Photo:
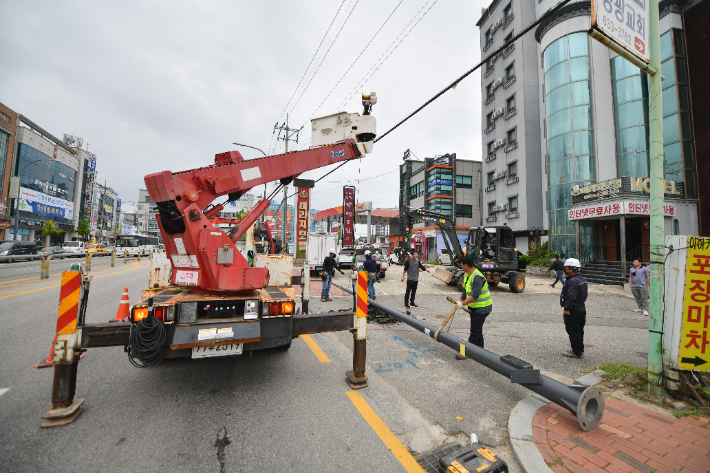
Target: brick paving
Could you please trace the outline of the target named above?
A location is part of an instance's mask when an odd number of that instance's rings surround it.
[[[556,404],[550,404],[540,409],[536,414],[533,421],[534,438],[540,452],[550,468],[556,473],[579,472],[624,472],[639,471],[647,473],[710,472],[710,423],[707,418],[684,417],[680,419],[666,416],[620,400],[607,398],[605,410],[600,426],[592,432],[585,432],[580,429],[575,416]]]

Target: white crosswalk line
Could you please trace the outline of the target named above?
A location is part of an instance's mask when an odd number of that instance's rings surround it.
[[[11,388],[0,388],[0,396],[1,396],[7,392]]]

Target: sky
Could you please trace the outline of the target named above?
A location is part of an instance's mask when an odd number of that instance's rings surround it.
[[[377,92],[378,102],[372,109],[380,135],[480,61],[479,30],[475,25],[487,0],[301,0],[297,2],[209,1],[142,1],[96,2],[26,0],[22,2],[4,2],[0,22],[0,101],[61,139],[64,133],[80,137],[97,158],[98,180],[111,186],[127,204],[137,199],[145,175],[166,170],[176,172],[212,164],[215,154],[236,149],[247,159],[261,157],[261,152],[231,144],[236,141],[256,147],[271,155],[283,151],[284,142],[274,140],[274,125],[283,123],[288,112],[290,127],[304,127],[297,143],[289,143],[289,150],[307,148],[310,141],[310,118],[342,111],[362,113],[361,93]],[[397,169],[407,148],[419,159],[455,152],[459,159],[481,160],[481,74],[477,71],[374,146],[374,152],[360,161],[350,162],[318,183],[313,191],[311,207],[320,210],[342,204],[342,185],[359,185],[358,202],[371,201],[376,208],[396,208],[399,188]],[[323,168],[303,173],[302,178],[317,179],[331,169]]]

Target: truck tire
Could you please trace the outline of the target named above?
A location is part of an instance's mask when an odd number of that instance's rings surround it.
[[[525,286],[525,279],[520,273],[511,272],[509,278],[509,287],[512,293],[520,293],[524,292]]]
[[[458,290],[462,292],[465,290],[464,285],[464,280],[465,274],[461,274],[457,279],[457,283],[456,286]]]

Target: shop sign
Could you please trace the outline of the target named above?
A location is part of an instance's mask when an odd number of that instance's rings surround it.
[[[435,179],[428,183],[428,187],[431,187],[435,185],[452,185],[452,180],[444,179]]]
[[[299,187],[297,195],[297,212],[296,223],[297,227],[296,238],[296,258],[306,258],[306,252],[308,233],[309,200],[310,187]]]
[[[650,63],[650,55],[648,42],[649,8],[649,0],[592,0],[592,16],[591,26],[625,49],[640,60],[646,63]]]
[[[710,320],[710,239],[704,238],[697,238],[688,236],[686,270],[681,337],[679,349],[679,369],[693,370],[698,369],[707,370],[710,362],[710,328],[707,324]]]
[[[15,176],[13,176],[10,181],[9,198],[18,198],[19,193],[20,183],[19,177]]]
[[[578,185],[574,186],[571,192],[574,204],[592,201],[596,201],[625,196],[629,197],[646,196],[650,194],[650,178],[642,178],[623,176],[621,177],[582,186]],[[664,180],[664,193],[667,198],[683,198],[684,192],[684,186],[683,182]]]
[[[572,196],[584,195],[584,200],[591,199],[616,196],[620,192],[622,185],[621,179],[617,178],[580,187],[579,185],[575,185],[571,191]]]
[[[568,214],[569,220],[578,220],[605,217],[611,217],[623,215],[650,215],[650,202],[622,201],[621,202],[602,204],[588,204],[574,207],[568,210]],[[672,216],[676,215],[675,203],[664,203],[664,216]]]
[[[73,217],[74,204],[72,202],[29,189],[21,187],[19,197],[19,209],[23,211],[46,215],[59,218],[72,219]]]
[[[4,222],[0,221],[0,229],[3,229],[10,228],[10,222]]]
[[[343,247],[355,247],[354,230],[355,208],[355,187],[351,186],[344,186],[343,191]]]
[[[372,211],[372,202],[363,202],[356,205],[356,212]]]

